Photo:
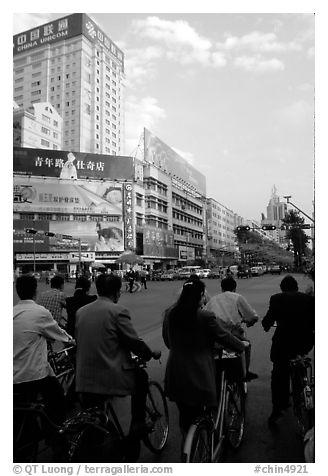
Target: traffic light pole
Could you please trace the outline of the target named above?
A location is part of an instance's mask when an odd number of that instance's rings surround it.
[[[285,196],[283,197],[287,200],[287,204],[291,204],[294,207],[309,219],[314,223],[314,219],[313,219],[298,207],[293,203],[290,200],[291,196]]]
[[[36,255],[35,242],[35,234],[33,234],[33,272],[35,275],[36,271],[36,257],[35,253]]]

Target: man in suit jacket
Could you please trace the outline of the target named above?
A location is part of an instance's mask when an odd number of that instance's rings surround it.
[[[131,352],[147,361],[153,357],[158,359],[161,353],[152,351],[138,336],[131,323],[129,311],[125,308],[117,304],[120,296],[121,280],[117,275],[100,275],[95,282],[99,298],[97,300],[79,309],[76,315],[76,328],[75,332],[77,343],[76,378],[76,391],[81,393],[85,407],[102,406],[110,396],[121,396],[132,395],[131,404],[132,422],[130,431],[137,433],[146,431],[145,422],[145,406],[147,391],[148,374],[142,369],[137,369],[131,357]]]
[[[306,354],[311,350],[314,344],[314,297],[298,291],[298,284],[294,277],[288,275],[282,279],[280,286],[282,292],[271,296],[270,300],[269,309],[261,324],[266,332],[276,323],[276,329],[272,339],[272,345],[270,355],[273,366],[271,381],[272,400],[273,408],[272,413],[269,419],[270,424],[274,423],[281,415],[283,410],[287,408],[289,404],[289,389],[290,383],[289,360],[300,354]]]

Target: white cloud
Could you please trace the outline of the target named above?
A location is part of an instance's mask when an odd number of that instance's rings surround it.
[[[125,49],[125,65],[127,81],[126,82],[127,86],[134,88],[147,81],[156,77],[157,73],[156,60],[160,59],[164,56],[164,51],[161,47],[148,46],[150,47],[137,49]]]
[[[284,69],[284,65],[282,61],[275,58],[268,59],[264,59],[260,56],[239,56],[234,61],[234,65],[238,68],[242,69],[246,71],[249,71],[257,73],[263,73],[282,70]]]
[[[125,134],[126,138],[125,143],[125,153],[130,154],[136,150],[144,127],[151,130],[155,130],[160,121],[166,118],[166,113],[164,109],[160,107],[156,98],[150,97],[145,97],[140,100],[135,96],[131,95],[126,98],[125,111],[126,111],[125,118]]]
[[[201,36],[185,21],[180,20],[174,21],[163,20],[157,17],[149,17],[144,20],[136,20],[133,22],[133,26],[136,32],[142,36],[156,40],[164,41],[168,45],[181,45],[188,46],[195,50],[208,50],[211,46],[211,42],[207,39]]]
[[[157,17],[148,17],[143,20],[134,20],[132,23],[133,32],[141,37],[149,39],[165,45],[164,54],[168,60],[178,62],[183,65],[196,63],[205,66],[221,67],[226,65],[226,61],[223,52],[211,52],[212,42],[207,38],[198,34],[196,30],[189,25],[188,22],[180,20],[172,21],[164,20]]]
[[[229,50],[237,49],[239,50],[244,49],[255,52],[266,53],[282,53],[288,51],[300,51],[303,47],[298,43],[294,41],[284,43],[278,41],[276,33],[266,33],[255,31],[240,37],[228,35],[223,43],[217,43],[217,47],[220,49]]]

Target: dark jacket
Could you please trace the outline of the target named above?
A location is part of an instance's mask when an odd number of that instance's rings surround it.
[[[73,338],[75,335],[75,326],[76,314],[77,310],[86,305],[96,300],[98,295],[89,295],[85,293],[82,289],[76,289],[74,295],[66,299],[67,323],[67,331]]]
[[[182,330],[170,324],[170,311],[165,315],[163,325],[162,333],[165,344],[170,349],[165,376],[165,391],[169,398],[173,401],[193,406],[202,405],[217,405],[217,394],[215,382],[216,374],[214,356],[214,343],[216,342],[235,351],[240,352],[244,351],[244,346],[240,340],[236,338],[217,321],[214,313],[204,310],[198,310],[197,321],[194,325]]]
[[[262,325],[265,331],[268,331],[276,322],[277,326],[273,336],[270,357],[273,362],[281,360],[287,360],[294,357],[298,354],[307,354],[312,348],[314,344],[314,320],[315,312],[314,297],[298,291],[292,291],[288,292],[284,292],[271,296],[270,301],[269,308],[266,315],[262,321]]]
[[[100,296],[96,301],[78,310],[76,320],[77,355],[76,360],[76,392],[96,393],[104,395],[111,395],[122,396],[134,393],[136,384],[135,369],[136,368],[131,356],[131,352],[149,361],[152,356],[152,351],[137,334],[132,325],[129,311],[122,306],[113,302],[108,298]]]

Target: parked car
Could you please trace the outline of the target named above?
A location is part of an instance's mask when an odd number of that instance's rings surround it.
[[[251,271],[251,275],[254,276],[259,276],[263,274],[264,274],[264,273],[263,269],[259,266],[254,266],[250,269]]]
[[[271,265],[270,268],[270,273],[273,274],[279,274],[280,276],[281,272],[281,268],[280,265]]]
[[[238,269],[237,273],[237,277],[238,279],[245,278],[247,279],[252,277],[252,274],[250,268],[246,266],[239,266]]]
[[[200,272],[200,277],[203,278],[208,278],[208,276],[211,271],[211,269],[201,269]]]
[[[150,275],[150,279],[153,281],[159,281],[161,280],[161,276],[162,272],[161,270],[152,270]]]
[[[173,270],[168,270],[161,273],[160,278],[161,281],[172,281],[176,279],[177,279],[176,272]]]

